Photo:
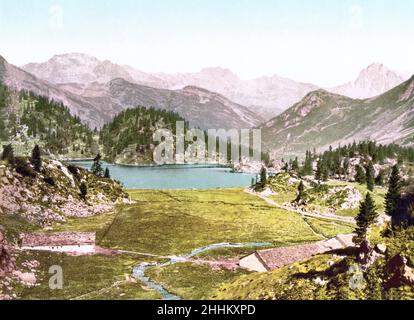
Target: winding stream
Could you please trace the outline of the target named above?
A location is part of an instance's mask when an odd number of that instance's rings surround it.
[[[273,243],[263,242],[252,242],[254,243],[241,244],[229,243],[225,243],[215,244],[195,249],[190,253],[185,255],[179,256],[174,256],[168,257],[170,260],[164,263],[147,263],[145,262],[138,265],[133,269],[133,277],[143,283],[148,287],[158,292],[161,296],[163,300],[180,300],[182,298],[169,292],[159,284],[155,282],[145,275],[145,272],[150,268],[157,267],[161,268],[179,263],[186,262],[191,258],[199,254],[213,250],[217,249],[228,248],[260,247],[271,246]]]

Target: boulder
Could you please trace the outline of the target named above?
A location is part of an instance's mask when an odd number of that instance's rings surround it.
[[[414,270],[407,265],[407,259],[401,255],[397,255],[389,260],[386,266],[386,271],[389,277],[385,285],[386,289],[393,288],[397,288],[404,285],[414,286]]]
[[[35,274],[31,272],[23,273],[19,272],[15,275],[17,275],[22,284],[28,287],[32,287],[36,285],[36,281],[37,281]]]
[[[402,275],[402,282],[406,284],[414,287],[414,270],[411,268],[407,266],[404,266],[403,272]]]
[[[384,254],[385,254],[387,250],[387,246],[384,244],[378,244],[375,246],[375,250],[377,253]]]

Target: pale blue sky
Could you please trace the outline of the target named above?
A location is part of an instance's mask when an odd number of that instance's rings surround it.
[[[216,66],[227,67],[244,78],[276,74],[325,86],[334,85],[353,79],[362,68],[373,62],[381,62],[396,70],[414,73],[414,1],[408,0],[242,0],[0,0],[0,54],[14,64],[45,61],[57,53],[81,52],[122,64],[128,64],[144,71],[183,72],[197,71],[205,67]]]

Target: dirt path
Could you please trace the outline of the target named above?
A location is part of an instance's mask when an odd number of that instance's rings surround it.
[[[99,289],[83,294],[82,295],[70,298],[70,300],[81,300],[91,295],[100,295],[109,292],[112,288],[117,287],[123,284],[127,283],[127,281],[125,280],[123,281],[117,281],[108,287],[106,287]]]
[[[294,212],[299,214],[303,217],[310,217],[330,220],[351,223],[356,223],[354,218],[350,217],[344,217],[331,214],[325,214],[327,215],[312,213],[305,212],[301,210],[294,209],[288,206],[281,205],[269,198],[253,191],[250,189],[245,189],[245,192],[251,195],[258,197],[266,202],[270,205],[289,211]]]
[[[305,224],[306,225],[311,229],[314,234],[315,235],[322,238],[322,239],[327,240],[329,239],[324,235],[320,233],[318,233],[312,225],[308,222],[306,218],[302,215],[303,220]]]

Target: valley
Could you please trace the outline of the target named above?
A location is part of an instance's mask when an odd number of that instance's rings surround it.
[[[413,184],[414,162],[413,135],[414,77],[406,80],[376,63],[363,71],[357,81],[328,91],[277,77],[245,83],[229,71],[220,69],[204,70],[200,74],[162,75],[143,74],[130,68],[75,55],[54,58],[60,70],[57,74],[50,65],[29,65],[21,69],[0,59],[0,141],[3,147],[0,166],[0,299],[147,300],[243,299],[284,300],[413,299]],[[197,128],[256,129],[262,132],[262,161],[235,160],[224,165],[216,163],[154,165],[154,149],[166,140],[154,142],[154,132],[165,128],[177,139],[176,122],[183,123],[185,130]],[[278,113],[263,104],[256,109],[249,105],[254,99],[270,101],[280,88],[290,102],[289,88],[296,92],[293,105],[269,121],[269,113]],[[54,291],[50,286],[50,268],[57,266],[63,271],[63,287]],[[360,287],[353,288],[354,272],[362,274]],[[218,73],[227,86],[220,82],[211,83]],[[372,76],[378,81],[365,86]],[[249,101],[245,106],[235,101]]]
[[[350,276],[348,269],[360,258],[358,245],[335,247],[336,238],[352,237],[359,232],[361,203],[370,190],[368,170],[365,181],[354,182],[341,176],[335,176],[335,169],[326,169],[330,172],[327,178],[318,179],[322,160],[330,168],[337,154],[358,156],[361,166],[369,153],[377,159],[375,163],[377,170],[390,170],[394,163],[381,160],[388,153],[398,153],[402,159],[401,174],[407,179],[413,163],[403,160],[411,158],[412,150],[395,146],[385,147],[362,143],[353,147],[329,151],[321,156],[307,154],[307,159],[320,159],[315,176],[300,174],[307,166],[297,168],[294,162],[278,173],[241,188],[191,189],[129,189],[124,192],[118,183],[72,165],[66,165],[55,160],[43,160],[41,173],[32,172],[30,158],[25,171],[13,163],[16,173],[10,169],[10,155],[5,164],[5,179],[1,180],[2,195],[11,185],[25,187],[20,199],[16,193],[1,201],[0,231],[12,258],[12,271],[1,283],[2,297],[8,299],[134,299],[138,300],[157,299],[325,299],[366,299],[370,293],[361,289],[354,291],[345,286]],[[371,194],[378,216],[368,232],[369,246],[375,246],[375,255],[369,258],[382,263],[404,252],[403,267],[410,272],[412,239],[410,235],[412,227],[398,231],[393,237],[386,233],[393,218],[385,214],[388,191],[377,183]],[[74,252],[70,254],[49,251],[22,250],[19,245],[21,234],[34,232],[49,237],[58,234],[88,232],[96,235],[95,250],[91,253]],[[269,263],[283,266],[266,272],[256,272],[246,267],[242,260],[261,251],[274,250],[287,253],[297,247],[297,262],[285,264],[286,257],[274,255]],[[387,283],[376,291],[384,298],[392,294],[405,299],[412,294],[409,274],[394,279],[392,270],[383,276],[394,284],[389,288]],[[56,265],[63,269],[64,285],[62,290],[50,290],[49,268]],[[33,211],[36,206],[50,208],[46,216]],[[50,201],[45,195],[50,194],[56,197],[60,192],[71,195]],[[92,168],[103,170],[105,166],[95,159]],[[87,181],[86,197],[82,190],[82,181]],[[410,195],[410,184],[405,183],[404,190]],[[360,169],[348,168],[349,176]],[[373,262],[363,262],[370,271]],[[401,238],[407,239],[405,245],[401,247]],[[291,283],[295,283],[302,289],[292,288]],[[52,177],[56,184],[50,184],[48,177]],[[367,275],[367,286],[373,285]],[[29,196],[30,206],[24,202]]]
[[[197,255],[189,260],[165,268],[167,273],[169,269],[179,268],[181,279],[166,286],[176,293],[186,292],[182,298],[191,299],[205,297],[207,292],[221,284],[248,272],[238,268],[235,259],[253,252],[259,247],[252,246],[259,242],[268,243],[268,247],[284,246],[321,240],[298,214],[270,206],[263,201],[245,193],[240,189],[221,189],[213,191],[158,191],[142,190],[128,192],[135,204],[119,206],[114,212],[82,219],[74,218],[52,227],[54,232],[69,231],[85,231],[97,233],[97,245],[115,250],[123,250],[131,253],[106,256],[98,255],[79,257],[65,256],[61,254],[26,252],[19,255],[19,261],[36,260],[40,262],[40,267],[36,272],[40,285],[34,288],[25,288],[19,297],[32,299],[69,298],[138,298],[149,299],[157,297],[157,293],[147,289],[143,284],[133,280],[125,280],[125,274],[132,275],[133,266],[145,261],[150,262],[162,261],[168,256],[176,256],[190,252],[197,248],[212,244],[227,243],[253,243],[251,247],[220,248]],[[65,271],[67,281],[64,292],[56,292],[57,296],[48,290],[47,270],[54,264],[62,265]],[[208,265],[220,259],[234,265],[234,270]],[[342,227],[337,232],[352,232],[352,227]],[[78,276],[74,273],[78,267],[85,271]],[[150,269],[147,273],[151,278],[155,271]],[[108,287],[108,284],[116,284],[107,290],[97,291]],[[147,257],[145,253],[160,257]],[[12,224],[12,217],[6,225]],[[102,279],[93,285],[97,278]],[[204,283],[203,279],[208,279],[208,283]],[[153,278],[158,281],[158,275]],[[203,287],[197,287],[203,282]]]

